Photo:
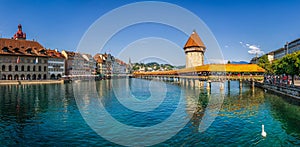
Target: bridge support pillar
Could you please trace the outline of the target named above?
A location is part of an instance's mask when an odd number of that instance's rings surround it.
[[[211,81],[209,79],[207,82],[207,87],[205,88],[210,89],[211,89]]]
[[[176,78],[175,79],[176,83],[178,84],[180,80],[180,78],[178,77]]]
[[[188,86],[188,79],[184,79],[184,86]]]
[[[200,88],[203,88],[204,86],[204,81],[199,81],[200,83]]]
[[[224,82],[220,82],[220,90],[224,90]]]
[[[230,91],[230,80],[227,81],[228,83],[227,82],[228,94]]]
[[[255,81],[253,80],[251,80],[251,87],[253,91],[255,87]]]
[[[197,79],[195,79],[194,83],[195,81],[195,88],[200,88],[200,81]]]
[[[193,88],[195,86],[194,79],[189,79],[190,87]]]
[[[240,78],[239,83],[239,88],[240,96],[242,94],[242,90],[243,82]]]

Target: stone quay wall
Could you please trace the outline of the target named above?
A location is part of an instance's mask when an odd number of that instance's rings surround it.
[[[295,99],[300,100],[300,88],[296,86],[292,87],[294,86],[277,85],[263,83],[257,82],[256,81],[255,86],[258,87],[262,88],[268,91],[273,91],[271,92],[277,93],[281,95],[290,97]]]

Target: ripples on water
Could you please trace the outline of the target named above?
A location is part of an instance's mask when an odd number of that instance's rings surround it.
[[[149,112],[138,112],[130,110],[121,104],[116,97],[112,87],[111,81],[100,81],[96,83],[97,92],[106,110],[118,121],[131,126],[142,127],[149,127],[160,123],[164,121],[172,115],[178,105],[180,95],[184,93],[185,99],[185,106],[186,111],[178,117],[181,119],[191,119],[189,122],[179,133],[163,143],[158,144],[158,146],[211,146],[220,145],[247,146],[251,145],[266,146],[274,145],[279,146],[300,145],[300,111],[299,102],[295,102],[269,93],[265,93],[260,89],[251,90],[248,85],[243,85],[242,91],[240,91],[237,82],[231,82],[230,92],[227,85],[224,91],[220,91],[217,83],[212,84],[212,90],[210,93],[203,89],[182,88],[176,85],[166,84],[166,98],[157,108]],[[7,145],[11,146],[18,145],[32,146],[39,145],[62,146],[115,146],[116,144],[105,140],[92,130],[82,117],[78,109],[74,96],[74,88],[72,84],[53,84],[51,85],[14,85],[0,86],[0,145]],[[208,129],[203,132],[198,131],[201,120],[205,113],[205,108],[213,109],[217,105],[209,105],[208,102],[216,99],[221,96],[225,98],[224,99],[220,112],[213,115],[216,117]],[[151,91],[148,89],[150,81],[135,79],[129,81],[132,94],[140,100],[147,100],[151,95]],[[94,107],[94,103],[99,102],[98,98],[88,96],[83,99],[87,106],[86,113],[93,113]],[[261,124],[265,124],[265,129],[267,133],[267,138],[261,138]],[[90,82],[80,82],[78,86],[88,86]],[[170,123],[172,129],[176,123]],[[112,134],[116,133],[116,130],[111,130]],[[191,107],[194,102],[197,107]],[[162,89],[156,89],[158,93]]]

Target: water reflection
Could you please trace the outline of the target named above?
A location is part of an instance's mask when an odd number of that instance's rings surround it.
[[[299,142],[300,136],[300,127],[299,129],[300,123],[300,112],[299,101],[291,101],[291,100],[287,98],[287,100],[279,97],[277,96],[273,96],[271,97],[268,93],[268,99],[272,113],[271,113],[274,118],[282,123],[282,126],[289,135],[291,135],[291,137],[296,137],[293,139],[297,138],[299,140],[290,140],[295,143],[300,144],[300,140]]]
[[[299,102],[292,101],[258,89],[252,90],[249,85],[244,84],[240,92],[240,90],[238,82],[231,81],[229,86],[226,84],[224,90],[220,90],[218,83],[213,83],[211,91],[207,91],[206,88],[196,88],[182,87],[166,83],[166,97],[159,107],[149,112],[145,112],[133,111],[123,106],[115,96],[114,88],[121,89],[130,89],[132,95],[136,97],[141,101],[149,100],[151,96],[151,81],[135,79],[133,80],[127,79],[123,81],[116,81],[110,80],[95,82],[83,82],[71,84],[29,85],[12,85],[0,86],[0,146],[66,146],[70,145],[78,146],[82,145],[91,146],[97,145],[102,146],[113,146],[117,145],[102,138],[89,127],[83,119],[78,109],[74,96],[77,90],[83,90],[81,94],[82,98],[80,102],[85,114],[93,118],[99,117],[101,119],[94,119],[97,124],[101,121],[105,120],[98,111],[99,101],[103,104],[106,111],[121,123],[136,127],[151,127],[164,122],[175,113],[177,117],[172,121],[168,122],[164,128],[170,130],[174,128],[181,129],[177,134],[158,146],[207,146],[211,145],[248,146],[254,145],[261,146],[279,145],[286,146],[300,145],[300,109]],[[106,127],[102,125],[98,125],[97,127],[116,137],[126,140],[129,136],[120,134],[123,130],[118,126]],[[148,133],[162,137],[164,132],[161,128],[160,130],[150,130],[130,136],[133,140]],[[265,139],[261,137],[261,124],[264,124],[268,135]],[[178,127],[178,120],[189,121],[182,128]],[[162,91],[162,89],[152,81],[153,90]],[[97,89],[96,93],[97,97],[94,97],[94,94],[89,92],[92,88]],[[158,140],[152,140],[148,137],[146,141],[160,141]],[[177,108],[183,113],[177,113]],[[135,142],[146,140],[145,138]],[[115,83],[117,87],[112,87]],[[183,96],[183,101],[179,98]],[[214,111],[219,107],[219,111]],[[201,128],[206,128],[201,132]]]
[[[45,137],[52,133],[50,131],[55,131],[57,126],[61,125],[61,122],[68,120],[70,106],[70,99],[69,94],[73,92],[68,85],[54,84],[49,85],[4,85],[0,86],[0,129],[1,127],[0,134],[0,144],[14,145],[15,144],[35,144],[39,142],[43,137],[46,142]],[[52,144],[54,142],[48,142]]]

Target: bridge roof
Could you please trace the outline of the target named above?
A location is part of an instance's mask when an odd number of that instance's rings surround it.
[[[256,64],[209,64],[207,65],[200,66],[188,68],[176,70],[166,71],[161,71],[145,72],[141,72],[135,73],[133,74],[142,75],[174,75],[182,73],[186,73],[203,72],[233,72],[240,73],[244,72],[253,73],[262,73],[266,70],[260,67]]]
[[[177,71],[180,72],[194,72],[192,71],[201,72],[236,72],[250,72],[248,73],[255,72],[265,72],[265,70],[257,65],[258,64],[209,64],[207,65],[199,66],[190,68],[182,69],[182,71],[180,70]]]

